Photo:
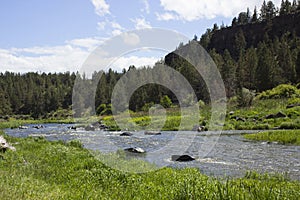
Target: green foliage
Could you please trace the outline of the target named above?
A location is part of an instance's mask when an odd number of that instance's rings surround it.
[[[96,114],[99,115],[104,111],[107,109],[106,104],[101,104],[97,107],[96,112]]]
[[[49,142],[41,138],[30,138],[22,139],[6,137],[9,142],[14,143],[17,151],[9,151],[2,155],[3,159],[0,162],[0,195],[2,200],[15,199],[279,199],[299,199],[300,183],[297,181],[290,181],[281,175],[274,175],[260,174],[253,172],[248,172],[244,178],[228,179],[220,179],[212,178],[202,174],[196,169],[177,169],[165,168],[147,173],[141,174],[136,174],[126,173],[112,169],[104,165],[100,160],[109,159],[109,157],[104,158],[85,149],[75,147],[67,145],[60,141],[56,142]],[[150,169],[151,165],[140,161],[122,159],[125,155],[120,152],[119,154],[111,155],[120,160],[125,168],[133,164],[138,168]]]
[[[244,88],[240,89],[237,93],[238,97],[237,95],[238,106],[243,107],[250,107],[252,104],[255,94],[248,89],[247,88]]]
[[[300,90],[295,87],[295,86],[284,84],[283,84],[276,87],[271,90],[267,90],[267,91],[261,93],[258,97],[258,99],[276,99],[287,98],[300,97]]]
[[[164,95],[160,100],[160,104],[165,108],[170,108],[172,106],[172,102],[170,98],[166,95]]]
[[[300,145],[300,130],[291,130],[287,131],[270,131],[253,134],[244,135],[245,138],[253,140],[261,141],[278,142],[282,144],[287,144]]]

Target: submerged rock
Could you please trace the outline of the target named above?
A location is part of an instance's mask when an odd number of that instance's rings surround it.
[[[92,123],[84,127],[86,131],[92,131],[101,130],[105,130],[109,129],[109,127],[99,122],[96,122]]]
[[[133,153],[145,153],[145,150],[141,148],[137,147],[133,147],[135,148],[130,148],[124,149],[125,151]]]
[[[96,129],[93,125],[89,125],[85,127],[85,131],[95,131]]]
[[[188,162],[193,161],[196,159],[188,155],[172,155],[171,159],[172,161],[183,162]]]
[[[129,132],[124,132],[119,135],[121,136],[132,136],[133,134]]]
[[[161,132],[155,131],[145,131],[144,134],[147,135],[161,135]]]

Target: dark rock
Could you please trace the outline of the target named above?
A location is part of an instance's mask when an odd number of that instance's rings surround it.
[[[132,136],[133,134],[129,132],[123,132],[123,133],[119,135],[121,136]]]
[[[188,155],[172,155],[171,159],[172,161],[183,162],[188,162],[193,161],[196,159]]]
[[[20,126],[17,128],[22,129],[28,129],[30,127],[24,126]]]
[[[44,128],[44,126],[42,125],[36,125],[31,128],[40,129]]]
[[[232,117],[230,118],[235,120],[238,121],[246,122],[246,119],[241,117],[236,116],[234,116]]]
[[[68,128],[68,129],[75,130],[78,128],[75,126],[71,126],[69,127]]]
[[[287,117],[284,113],[280,112],[276,113],[278,114],[271,114],[266,116],[265,119],[272,119],[279,118],[283,118]]]
[[[299,107],[300,105],[300,103],[295,103],[297,104],[291,104],[286,106],[287,110],[288,109],[296,107]]]
[[[138,147],[133,147],[135,148],[131,148],[123,149],[126,151],[132,153],[139,153],[140,154],[145,153],[145,149],[144,151],[143,149]]]
[[[145,131],[144,134],[147,135],[161,135],[161,132],[151,131]]]
[[[208,131],[208,129],[204,126],[195,125],[192,130],[193,131],[203,132],[204,131]]]
[[[107,126],[103,124],[101,124],[100,127],[101,130],[105,130],[109,129],[109,126]]]

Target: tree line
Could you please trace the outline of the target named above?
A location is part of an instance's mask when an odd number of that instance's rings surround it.
[[[154,67],[140,67],[130,66],[128,70],[118,72],[111,69],[106,72],[95,72],[92,77],[96,78],[102,74],[101,78],[97,85],[95,100],[96,114],[111,114],[111,98],[114,87],[123,75],[129,71],[134,70],[142,78],[159,72],[160,78],[166,80],[172,79],[168,73],[160,69],[160,64],[166,64],[179,72],[186,77],[195,92],[197,99],[209,103],[209,94],[203,79],[188,62],[175,55],[178,50],[186,48],[193,48],[192,43],[197,42],[205,48],[215,62],[222,76],[226,89],[227,97],[239,96],[244,88],[260,92],[274,87],[283,83],[295,84],[300,82],[300,29],[289,21],[285,21],[286,17],[300,19],[299,9],[300,3],[295,1],[291,3],[287,0],[282,2],[281,8],[277,9],[271,1],[263,3],[259,14],[256,8],[251,16],[249,9],[245,12],[240,14],[238,18],[233,19],[233,26],[220,28],[216,25],[200,37],[199,41],[197,36],[187,44],[179,44],[178,49],[167,55],[164,60],[158,61]],[[76,77],[87,86],[94,81],[76,73],[25,73],[25,74],[6,72],[0,74],[0,115],[29,115],[35,118],[44,117],[46,113],[52,112],[61,109],[72,109],[72,93]],[[174,104],[178,104],[178,100],[175,94],[164,86],[153,84],[147,84],[134,92],[129,101],[129,109],[135,111],[146,110],[156,104],[163,104],[166,108]],[[85,97],[76,96],[76,101],[84,110],[75,110],[75,114],[79,115],[90,109]],[[86,87],[81,89],[83,96],[89,96],[93,93]],[[286,27],[276,25],[277,21],[286,23]],[[191,97],[187,96],[186,101],[187,105]]]

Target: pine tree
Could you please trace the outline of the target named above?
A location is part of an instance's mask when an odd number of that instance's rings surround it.
[[[274,58],[273,51],[272,53],[271,48],[264,43],[260,43],[258,47],[258,65],[256,71],[256,86],[258,90],[258,91],[262,91],[270,89],[276,85],[276,76],[277,72],[276,71],[278,67],[278,63],[277,62]]]
[[[235,78],[236,69],[236,65],[230,54],[230,53],[227,49],[224,51],[223,60],[224,58],[224,63],[221,69],[222,78],[223,78],[226,89],[227,96],[230,97],[234,96],[235,92],[236,76]]]
[[[238,30],[240,31],[235,35],[235,46],[234,44],[235,50],[235,56],[238,57],[242,56],[242,53],[244,53],[247,44],[246,41],[244,34],[242,30]]]
[[[258,21],[258,17],[256,5],[254,11],[252,18],[252,22],[255,23]]]
[[[293,0],[291,11],[294,12],[296,12],[297,8],[298,4],[297,6],[297,1],[295,0]]]
[[[295,68],[297,80],[295,81],[300,82],[300,50],[297,55],[296,66]]]

